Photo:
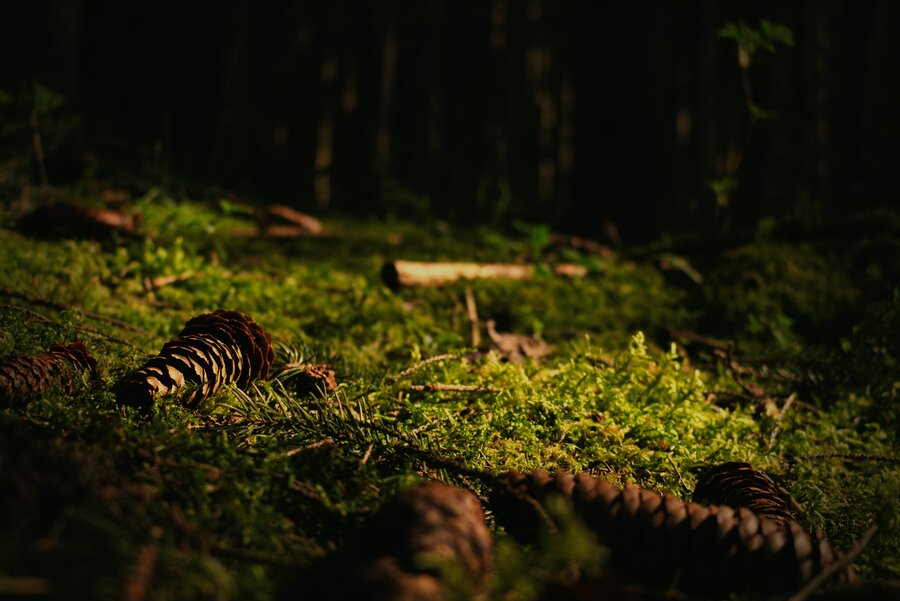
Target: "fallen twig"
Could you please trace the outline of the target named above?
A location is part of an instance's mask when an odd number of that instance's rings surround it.
[[[796,394],[791,394],[786,400],[778,413],[775,417],[775,426],[771,433],[768,444],[768,450],[772,450],[775,444],[777,437],[781,430],[781,423],[787,411],[796,399]]]
[[[187,273],[176,274],[164,276],[160,276],[155,278],[144,278],[145,289],[149,292],[180,282],[188,280],[197,276],[197,272],[185,272]]]
[[[465,291],[465,295],[467,315],[470,323],[471,337],[471,342],[472,346],[477,348],[481,343],[479,320],[476,302],[472,290],[470,286],[466,286]]]
[[[424,359],[396,374],[387,378],[388,382],[393,383],[405,377],[427,365],[438,362],[457,358],[456,354],[449,353],[434,356]]]
[[[439,383],[430,383],[423,385],[411,385],[406,389],[416,392],[467,392],[490,393],[495,393],[499,391],[494,388],[485,386],[477,385],[447,384]]]
[[[667,459],[678,477],[682,487],[687,493],[691,493],[692,491],[691,487],[688,486],[683,477],[675,462],[672,457],[671,453],[667,454]]]
[[[862,552],[875,536],[878,530],[878,524],[874,521],[847,552],[836,561],[828,565],[799,591],[788,599],[788,601],[805,601],[820,588],[833,577],[848,567]]]
[[[29,316],[39,323],[53,325],[60,328],[66,327],[66,324],[51,319],[27,308],[12,304],[2,304],[0,308],[13,310]],[[122,345],[127,346],[135,350],[143,351],[144,350],[131,343],[123,339],[109,335],[96,328],[90,326],[79,324],[72,324],[77,329],[96,336],[99,338]]]
[[[526,264],[488,264],[453,262],[440,262],[434,263],[398,260],[384,264],[381,273],[384,283],[393,290],[408,286],[439,286],[462,279],[509,279],[522,280],[531,278],[535,272],[535,266]],[[552,266],[553,272],[561,276],[580,277],[587,275],[587,269],[581,265],[569,264],[559,264]]]
[[[900,464],[900,457],[874,454],[843,452],[826,452],[792,456],[791,461],[837,458],[863,461],[877,461],[891,463],[896,463]]]
[[[334,442],[330,437],[322,440],[318,441],[296,448],[290,450],[285,453],[283,457],[291,457],[297,454],[318,448],[325,446],[333,446]]]
[[[73,309],[78,311],[87,318],[99,321],[103,321],[117,326],[121,328],[140,333],[149,336],[153,336],[152,333],[144,329],[119,319],[88,311],[76,305],[66,305],[18,292],[6,287],[0,287],[0,296],[4,296],[12,298],[17,298],[37,305],[62,311]]]
[[[319,220],[309,215],[286,206],[278,204],[268,205],[268,214],[280,218],[303,228],[310,234],[315,235],[321,234],[324,228]]]
[[[549,240],[552,244],[568,247],[604,258],[608,258],[614,255],[614,251],[608,246],[600,243],[594,240],[583,238],[578,236],[559,233],[551,233]]]

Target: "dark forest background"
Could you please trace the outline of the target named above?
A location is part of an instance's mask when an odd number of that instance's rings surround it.
[[[46,173],[52,185],[106,176],[137,167],[152,177],[216,185],[252,201],[284,203],[318,212],[417,217],[427,214],[464,222],[506,223],[520,219],[599,236],[638,239],[673,230],[748,229],[764,216],[831,215],[897,201],[900,190],[894,167],[900,160],[900,46],[896,39],[900,3],[890,1],[602,2],[587,0],[477,0],[145,3],[65,0],[6,3],[0,11],[1,88],[12,100],[40,83],[64,101],[57,112],[73,119],[66,135],[47,149]],[[735,41],[720,34],[729,22],[760,30],[762,19],[788,27],[794,42],[761,49],[742,70]],[[28,120],[10,99],[4,118]]]

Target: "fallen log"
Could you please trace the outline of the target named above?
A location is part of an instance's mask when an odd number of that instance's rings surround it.
[[[509,279],[522,280],[531,278],[535,272],[534,265],[518,264],[505,264],[449,262],[423,262],[399,260],[385,263],[381,272],[382,279],[388,287],[395,290],[401,287],[418,286],[438,286],[463,279]],[[571,264],[560,264],[550,267],[556,275],[571,277],[584,277],[587,273],[587,269],[581,265]]]

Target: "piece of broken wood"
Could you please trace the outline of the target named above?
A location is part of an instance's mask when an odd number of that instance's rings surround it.
[[[503,356],[513,363],[520,364],[525,363],[529,358],[537,361],[551,352],[551,346],[537,337],[512,333],[501,333],[496,330],[494,320],[487,320],[486,325],[487,332],[490,339]]]
[[[535,272],[535,266],[524,264],[469,263],[459,262],[424,262],[399,260],[385,263],[381,272],[382,279],[388,287],[395,290],[403,287],[424,286],[438,286],[463,279],[509,279],[522,280],[531,278]],[[582,277],[588,274],[584,266],[573,264],[558,264],[551,267],[556,275],[571,277]]]
[[[275,204],[268,206],[268,214],[303,228],[311,235],[317,235],[322,233],[324,229],[321,221],[305,213],[296,210],[284,205]]]

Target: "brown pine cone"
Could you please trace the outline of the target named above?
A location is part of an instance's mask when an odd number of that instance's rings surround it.
[[[333,391],[337,386],[335,373],[328,364],[322,364],[304,365],[281,370],[278,376],[287,387],[303,395],[321,394],[321,391],[328,392]]]
[[[139,369],[122,380],[117,388],[117,402],[146,408],[150,406],[157,395],[184,389],[181,400],[187,407],[194,407],[227,384],[234,383],[241,389],[247,389],[252,381],[266,378],[274,358],[274,350],[271,344],[271,337],[250,317],[239,312],[220,309],[212,313],[199,315],[189,320],[176,338],[166,343],[158,355],[150,359]]]
[[[92,377],[97,377],[97,361],[90,354],[83,343],[76,342],[69,345],[53,344],[47,354],[27,356],[12,356],[0,358],[0,407],[26,404],[42,395],[54,386],[61,386],[63,391],[70,392],[80,379],[76,372],[89,370]]]
[[[789,523],[795,519],[787,504],[773,483],[764,473],[754,470],[748,463],[738,462],[730,462],[710,468],[702,474],[695,487],[691,501],[705,505],[727,505],[733,507],[744,507],[751,510],[759,516],[771,519],[782,528],[787,528]]]
[[[520,528],[519,520],[530,511],[527,501],[543,502],[549,494],[557,494],[571,500],[575,511],[612,551],[612,568],[636,582],[651,586],[667,587],[675,583],[685,592],[714,596],[749,591],[766,594],[779,594],[797,589],[836,559],[836,553],[827,542],[805,532],[800,525],[791,520],[784,529],[768,518],[758,516],[748,509],[714,505],[706,507],[628,485],[620,489],[606,481],[583,474],[576,476],[562,473],[552,476],[541,471],[527,475],[512,473],[505,476],[509,491],[498,491],[493,508],[499,522],[514,536],[522,529],[526,535],[534,532],[535,515]],[[838,579],[847,580],[848,573]]]

